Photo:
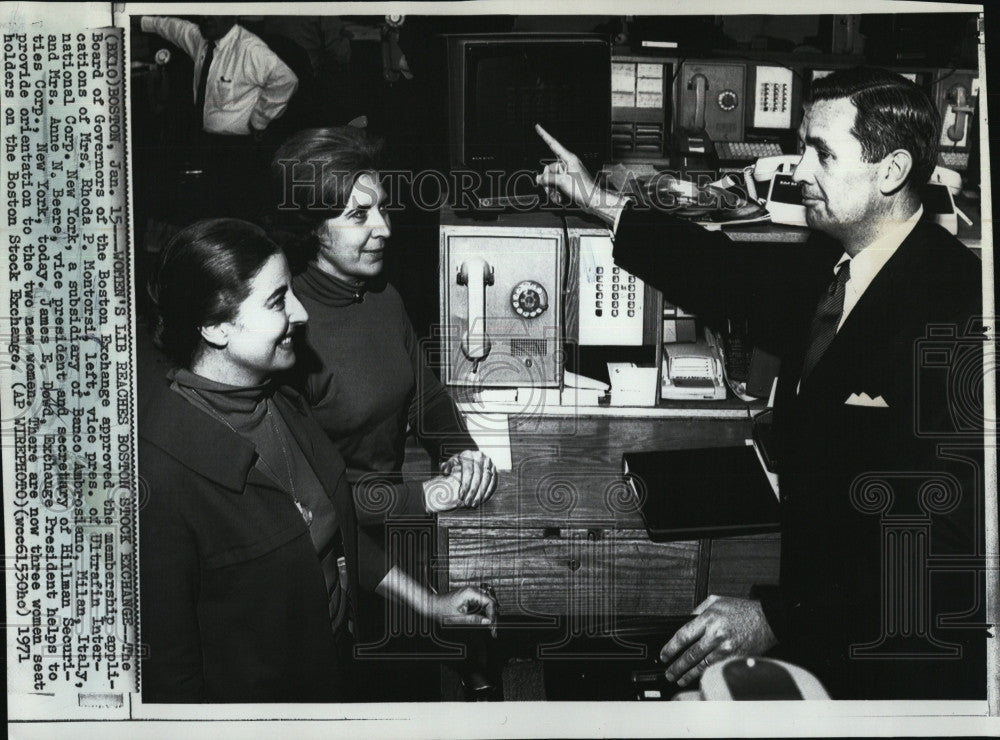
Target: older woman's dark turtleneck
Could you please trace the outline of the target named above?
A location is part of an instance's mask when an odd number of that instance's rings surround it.
[[[364,281],[349,282],[336,277],[320,269],[316,264],[312,263],[297,277],[296,290],[303,292],[307,292],[325,304],[334,307],[342,307],[363,301],[367,286]]]
[[[402,468],[407,425],[412,426],[436,460],[444,453],[448,454],[475,447],[451,399],[429,367],[397,290],[380,280],[356,286],[326,274],[314,263],[294,279],[293,289],[310,315],[297,352],[293,384],[300,388],[313,407],[314,415],[342,453],[353,482],[366,472],[394,472]]]

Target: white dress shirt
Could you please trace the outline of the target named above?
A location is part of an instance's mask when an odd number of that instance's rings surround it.
[[[912,216],[889,230],[874,242],[859,252],[853,259],[845,252],[838,261],[832,271],[835,277],[845,262],[851,261],[850,275],[845,287],[844,306],[837,329],[838,334],[848,315],[858,302],[871,283],[896,251],[920,219],[923,213],[922,204]],[[796,393],[801,392],[801,379],[797,385]]]
[[[871,283],[910,233],[922,216],[923,206],[921,205],[911,217],[890,229],[874,242],[859,252],[853,259],[845,253],[834,268],[835,275],[845,261],[851,260],[850,276],[845,286],[844,307],[838,327],[838,333],[847,317]]]
[[[256,130],[263,130],[284,112],[298,85],[297,77],[260,38],[238,25],[234,25],[224,37],[217,41],[207,80],[202,126],[207,133],[241,135],[250,134],[250,125]],[[140,23],[143,31],[156,33],[181,48],[194,60],[193,99],[197,99],[197,88],[208,45],[195,24],[176,18],[143,16]]]

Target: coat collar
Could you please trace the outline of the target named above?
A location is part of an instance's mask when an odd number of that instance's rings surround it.
[[[935,230],[940,228],[933,224],[918,222],[870,282],[845,320],[834,341],[850,326],[855,332],[859,326],[870,328],[872,321],[894,310],[895,304],[893,298],[901,284],[916,276],[912,274],[914,262],[927,255]]]
[[[255,469],[257,455],[255,447],[222,422],[197,408],[171,388],[165,377],[156,383],[149,400],[140,414],[138,428],[139,437],[159,449],[182,465],[228,490],[242,492]],[[273,398],[282,408],[301,414],[309,413],[303,398],[291,388],[281,387]],[[312,463],[314,455],[312,445],[295,435]],[[294,432],[298,425],[290,424]]]

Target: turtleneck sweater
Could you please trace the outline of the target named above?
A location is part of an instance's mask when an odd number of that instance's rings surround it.
[[[429,367],[399,294],[392,286],[380,281],[352,284],[331,276],[312,264],[293,281],[294,291],[310,315],[297,352],[297,361],[292,382],[312,405],[316,419],[343,454],[352,483],[368,473],[399,473],[403,463],[406,433],[408,424],[436,462],[465,449],[477,449],[453,401]]]
[[[168,372],[170,387],[196,407],[225,424],[256,447],[257,456],[254,465],[290,496],[303,515],[323,571],[327,587],[332,628],[336,631],[341,627],[347,614],[346,584],[337,561],[344,553],[336,512],[321,483],[293,436],[286,420],[272,399],[277,386],[269,381],[260,385],[245,387],[233,386],[208,379],[185,369],[177,368]]]

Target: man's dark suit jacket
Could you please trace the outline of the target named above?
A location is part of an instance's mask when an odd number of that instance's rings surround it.
[[[962,336],[981,313],[981,263],[966,247],[934,223],[919,223],[864,292],[822,358],[797,391],[812,316],[844,249],[830,238],[815,232],[806,244],[740,244],[658,211],[628,208],[616,231],[614,257],[619,265],[662,290],[666,299],[712,323],[725,317],[748,317],[755,344],[780,356],[781,367],[774,407],[774,425],[783,513],[780,585],[755,589],[779,644],[774,653],[814,671],[834,698],[985,698],[983,471],[982,460],[982,344]],[[848,405],[847,398],[860,393],[883,398],[887,407]]]

